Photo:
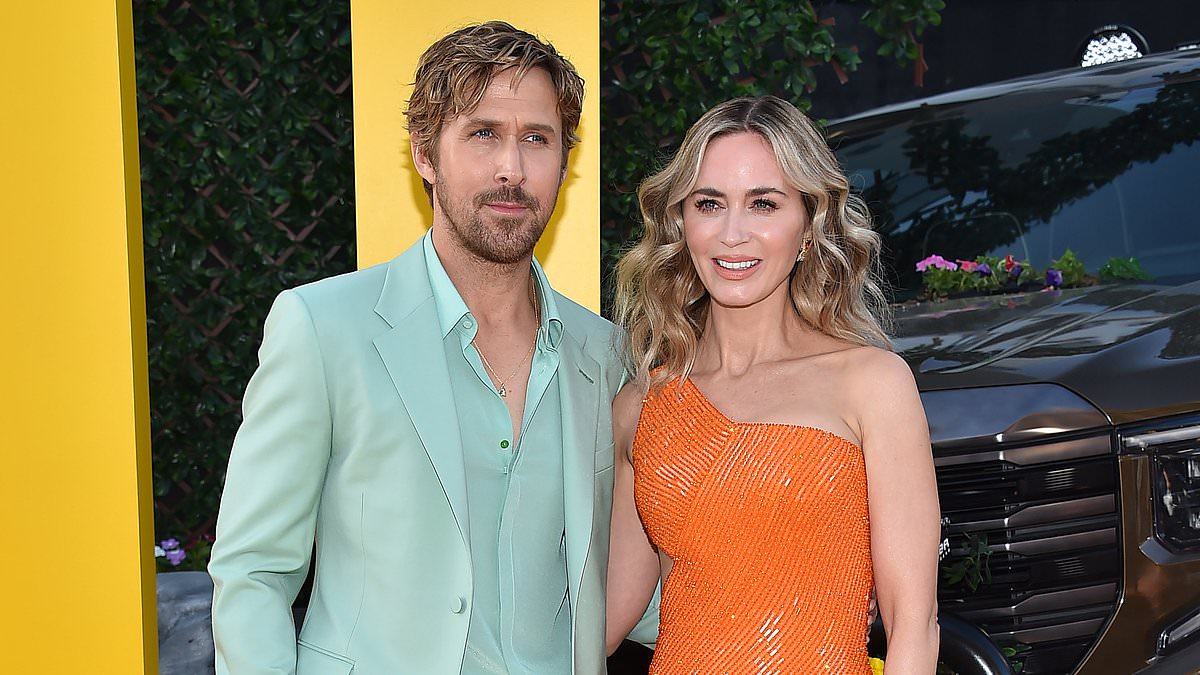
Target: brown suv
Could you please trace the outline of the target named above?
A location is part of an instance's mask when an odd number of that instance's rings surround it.
[[[865,196],[883,234],[899,305],[896,344],[917,375],[931,427],[950,555],[943,563],[940,608],[986,631],[1014,667],[1029,675],[1200,672],[1200,215],[1200,51],[1195,50],[990,85],[880,110],[832,124],[829,135],[857,190]],[[958,284],[930,284],[929,266],[935,255],[958,273],[971,270]],[[1072,265],[1074,286],[1046,269]]]

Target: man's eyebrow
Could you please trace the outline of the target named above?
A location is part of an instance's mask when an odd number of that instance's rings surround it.
[[[467,125],[472,128],[496,128],[505,125],[499,120],[486,118],[474,117],[468,119]],[[549,124],[531,122],[523,125],[523,130],[536,131],[552,136],[557,135],[558,131],[557,128]]]
[[[545,134],[553,136],[557,134],[557,130],[553,125],[538,123],[529,123],[524,126],[528,130],[541,132]]]

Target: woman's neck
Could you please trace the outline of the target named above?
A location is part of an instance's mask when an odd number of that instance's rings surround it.
[[[727,307],[711,301],[704,332],[699,342],[694,370],[701,374],[721,372],[730,375],[744,375],[756,365],[794,358],[802,354],[804,343],[811,339],[812,331],[795,312],[786,292],[773,295],[755,304],[744,307]]]

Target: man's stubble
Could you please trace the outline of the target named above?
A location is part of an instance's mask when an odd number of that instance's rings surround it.
[[[514,264],[532,255],[535,247],[547,225],[558,194],[557,188],[547,210],[540,201],[519,186],[503,186],[474,195],[470,200],[454,198],[450,193],[443,177],[439,172],[433,189],[452,235],[472,254],[484,261],[505,265]],[[516,203],[526,207],[529,212],[523,217],[510,217],[496,216],[489,219],[484,216],[484,204],[493,201]]]

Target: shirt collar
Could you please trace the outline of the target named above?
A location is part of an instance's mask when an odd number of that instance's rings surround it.
[[[432,230],[424,236],[422,244],[426,261],[429,281],[439,322],[439,327],[443,340],[461,322],[464,316],[470,316],[469,310],[444,268],[433,245]],[[543,269],[537,260],[533,258],[531,266],[536,289],[539,296],[541,311],[541,324],[539,328],[539,343],[554,351],[558,349],[564,330],[554,294]]]

